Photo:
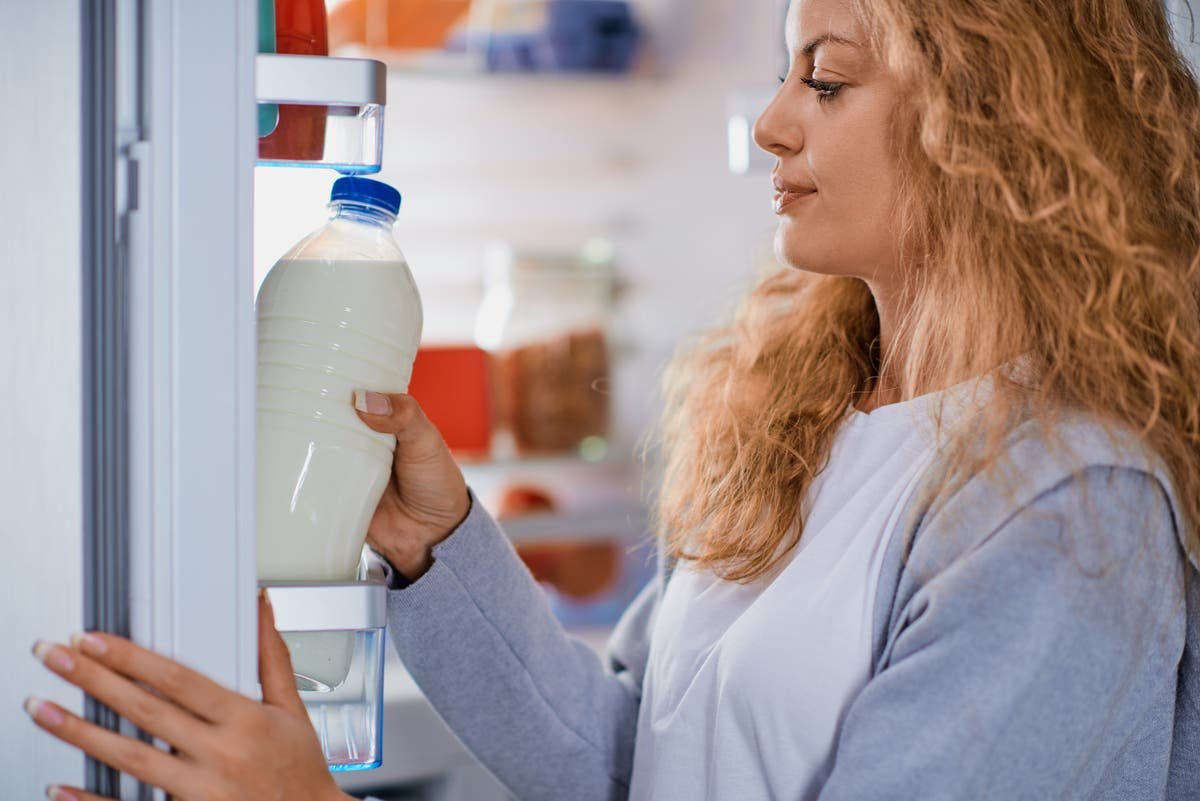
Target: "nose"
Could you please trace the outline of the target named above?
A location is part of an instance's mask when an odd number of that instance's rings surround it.
[[[802,138],[799,121],[788,113],[789,102],[786,96],[786,84],[776,92],[771,102],[755,123],[753,131],[753,139],[759,148],[779,158],[799,150],[802,142]]]

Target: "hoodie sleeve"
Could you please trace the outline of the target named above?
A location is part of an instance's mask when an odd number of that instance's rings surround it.
[[[534,580],[495,521],[474,498],[467,520],[434,550],[434,563],[426,574],[411,584],[393,580],[389,600],[389,633],[407,669],[441,717],[468,748],[515,795],[525,801],[616,801],[627,798],[643,673],[646,663],[651,623],[661,580],[651,583],[624,614],[602,659],[585,644],[569,637],[553,615],[543,589]]]

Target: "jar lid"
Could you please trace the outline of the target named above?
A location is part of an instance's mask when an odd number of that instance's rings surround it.
[[[542,250],[517,248],[506,242],[494,242],[487,249],[484,273],[485,286],[492,287],[496,286],[531,283],[561,283],[566,282],[611,287],[614,277],[611,248],[603,259],[597,258],[597,251],[586,246],[581,250]]]

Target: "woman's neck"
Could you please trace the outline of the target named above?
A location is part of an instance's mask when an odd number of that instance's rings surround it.
[[[904,401],[900,388],[882,381],[880,377],[874,377],[869,388],[855,403],[855,407],[858,411],[869,413],[881,407]]]
[[[883,368],[882,372],[872,378],[866,390],[855,403],[855,408],[865,413],[869,413],[880,407],[904,401],[900,377],[903,373],[902,359],[895,352],[895,333],[903,312],[900,293],[888,291],[880,282],[868,281],[875,302],[880,324],[879,358]]]

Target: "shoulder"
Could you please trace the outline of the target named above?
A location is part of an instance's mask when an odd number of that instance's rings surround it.
[[[876,658],[914,610],[936,599],[946,600],[983,585],[982,576],[1003,578],[992,590],[1014,598],[1046,591],[1059,604],[1070,604],[1073,594],[1097,592],[1107,602],[1120,594],[1084,581],[1085,575],[1101,575],[1143,588],[1160,587],[1173,598],[1182,591],[1185,561],[1180,510],[1167,472],[1153,452],[1139,442],[1134,433],[1083,415],[1062,415],[1052,423],[1030,420],[1013,429],[1006,439],[1005,451],[995,475],[978,474],[955,489],[911,502],[883,557],[874,611],[873,648]],[[935,462],[923,481],[938,483],[944,469]]]
[[[1008,437],[1005,466],[998,476],[977,475],[952,493],[912,509],[908,524],[893,537],[885,555],[876,598],[873,649],[878,669],[895,657],[898,638],[920,620],[924,630],[970,628],[1012,618],[1022,620],[1023,637],[1059,637],[1076,628],[1095,639],[1121,639],[1126,629],[1170,629],[1165,653],[1176,652],[1182,626],[1185,559],[1179,533],[1178,510],[1168,476],[1156,458],[1130,433],[1079,417],[1059,420],[1053,433],[1037,422],[1024,423]],[[1112,621],[1135,613],[1144,615],[1121,628]],[[936,467],[926,480],[937,481]]]
[[[993,470],[976,475],[948,493],[933,492],[907,509],[907,525],[901,545],[905,560],[925,570],[935,570],[994,539],[1003,530],[1014,540],[1032,517],[1041,519],[1053,511],[1066,528],[1090,530],[1095,541],[1129,539],[1125,534],[1133,525],[1143,529],[1154,519],[1162,535],[1182,549],[1182,517],[1170,478],[1159,457],[1130,430],[1080,413],[1064,413],[1054,421],[1028,420],[1009,432],[1003,452]],[[923,480],[937,484],[945,473],[936,463]]]

